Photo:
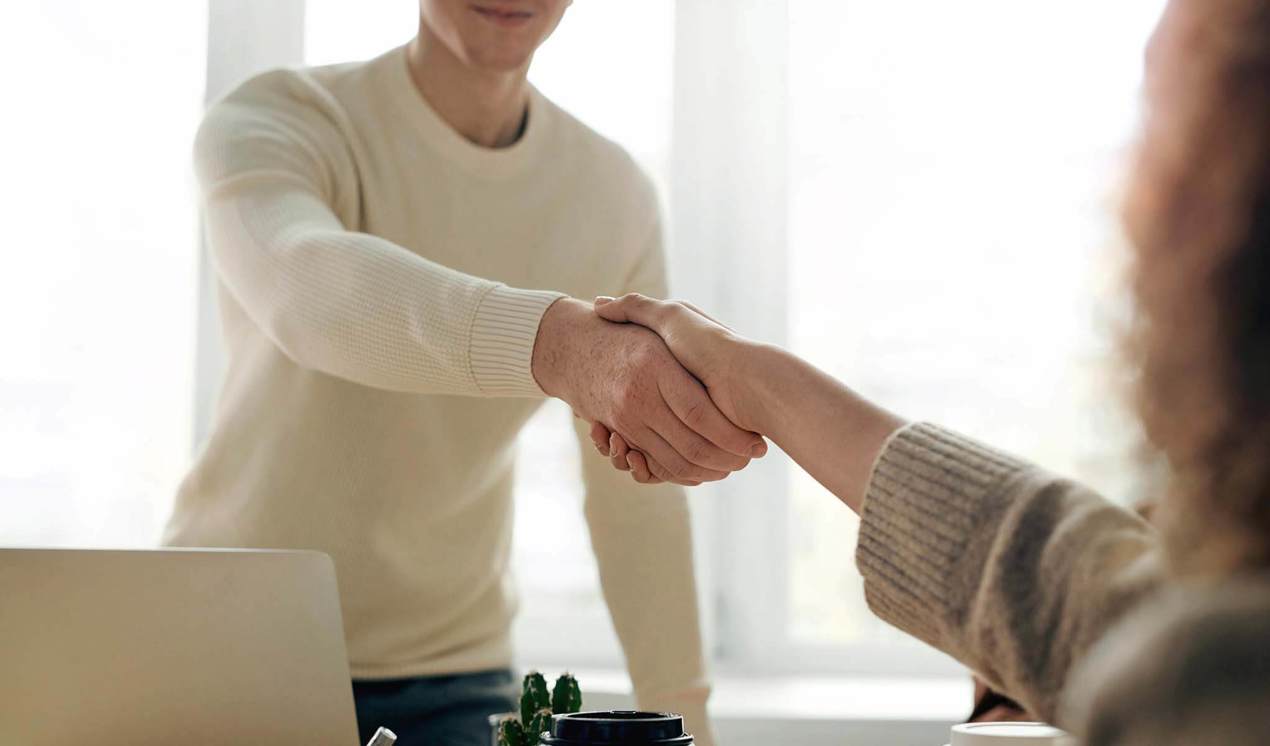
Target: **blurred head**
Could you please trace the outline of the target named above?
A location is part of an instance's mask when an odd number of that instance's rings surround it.
[[[511,72],[526,67],[540,44],[554,31],[571,0],[420,0],[421,21],[425,28],[457,58],[472,67],[493,72]]]
[[[1125,224],[1135,249],[1133,283],[1139,314],[1128,345],[1139,371],[1138,405],[1148,438],[1167,458],[1173,477],[1171,493],[1161,506],[1158,520],[1166,534],[1172,559],[1183,569],[1227,573],[1247,569],[1270,569],[1270,4],[1263,0],[1171,0],[1147,52],[1147,117],[1125,206]]]

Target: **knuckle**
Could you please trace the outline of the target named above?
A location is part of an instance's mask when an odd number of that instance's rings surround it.
[[[689,462],[696,464],[702,463],[710,454],[711,450],[706,443],[696,439],[695,441],[688,443],[684,449],[683,454]]]
[[[683,419],[688,426],[699,431],[700,427],[704,424],[706,417],[706,406],[704,402],[697,400],[688,405],[686,410]]]
[[[697,470],[686,462],[684,463],[676,463],[668,467],[670,475],[677,481],[695,477]]]
[[[716,432],[710,436],[731,452],[738,454],[748,453],[752,445],[752,438],[729,423],[718,428]],[[743,459],[748,462],[748,458],[738,455],[737,459]]]

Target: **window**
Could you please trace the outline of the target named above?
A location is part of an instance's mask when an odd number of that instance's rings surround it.
[[[886,0],[741,0],[725,18],[692,4],[607,0],[575,3],[536,61],[530,77],[547,95],[633,152],[659,183],[669,208],[674,291],[709,305],[744,331],[771,333],[753,312],[780,318],[785,343],[843,380],[905,414],[944,423],[1123,497],[1132,492],[1125,446],[1134,438],[1113,382],[1117,244],[1114,187],[1136,124],[1142,49],[1164,0],[1137,0],[1111,8],[1094,0],[1044,5],[993,0],[968,5]],[[693,495],[701,536],[703,610],[718,667],[751,671],[951,671],[947,661],[876,620],[867,610],[853,561],[856,518],[779,453],[768,464]],[[547,583],[522,575],[521,650],[530,657],[585,665],[618,661],[580,515],[576,451],[566,408],[556,402],[542,409],[522,438],[515,562],[527,566],[548,562],[567,571]],[[410,37],[417,7],[413,0],[357,8],[336,0],[308,0],[307,37],[310,63],[369,57]],[[781,266],[756,286],[729,282],[730,251],[762,253],[745,266]],[[733,167],[749,186],[710,190]],[[560,649],[562,623],[572,645]]]
[[[154,544],[190,455],[197,292],[197,222],[189,163],[190,142],[202,109],[207,9],[204,3],[12,3],[0,28],[0,66],[14,73],[6,77],[7,110],[0,139],[0,161],[6,165],[0,201],[9,208],[0,292],[0,544],[129,546]]]
[[[1016,452],[1122,499],[1132,492],[1126,447],[1134,436],[1109,369],[1114,360],[1117,262],[1116,185],[1135,127],[1143,45],[1164,3],[1158,0],[1108,4],[1102,2],[1032,3],[991,0],[967,4],[883,0],[836,3],[790,1],[789,340],[792,348],[856,388],[907,415],[936,421]],[[795,469],[790,477],[789,636],[794,644],[812,647],[908,643],[867,613],[852,557],[857,521],[809,478]]]
[[[1114,356],[1118,259],[1114,190],[1136,122],[1142,48],[1164,0],[938,3],[914,0],[736,0],[725,15],[704,4],[666,0],[580,0],[536,61],[530,77],[543,92],[633,153],[660,186],[667,206],[675,290],[748,332],[783,343],[894,410],[963,430],[1126,499],[1134,493],[1126,451],[1134,436],[1109,372]],[[197,221],[188,154],[204,91],[208,7],[203,3],[97,5],[69,2],[15,5],[0,32],[0,51],[9,70],[40,59],[40,77],[12,76],[7,93],[28,115],[7,118],[0,156],[8,169],[0,203],[19,206],[0,278],[0,513],[0,544],[153,544],[190,457],[196,414],[215,386],[195,391],[195,350],[217,334],[214,323],[199,333]],[[759,671],[938,671],[941,659],[875,620],[866,610],[852,558],[856,523],[847,510],[775,452],[738,477],[694,493],[705,626],[718,666]],[[548,578],[521,573],[523,608],[517,632],[526,659],[578,666],[616,665],[621,660],[600,594],[580,506],[577,451],[566,406],[548,402],[523,433],[515,565],[561,568]],[[368,58],[409,40],[417,26],[418,0],[297,0],[266,4],[223,0],[222,58],[252,43],[251,60],[218,60],[218,87],[265,59],[320,64]],[[305,55],[298,59],[301,9]]]

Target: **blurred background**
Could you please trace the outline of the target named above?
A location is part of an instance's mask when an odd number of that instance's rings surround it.
[[[848,0],[577,0],[534,64],[530,79],[548,96],[632,152],[659,185],[665,206],[675,295],[690,299],[746,333],[788,346],[866,394],[911,417],[938,421],[1086,481],[1118,501],[1135,499],[1134,433],[1111,372],[1121,318],[1116,193],[1138,119],[1143,47],[1164,1]],[[205,102],[260,68],[365,59],[410,39],[416,27],[416,0],[119,0],[8,3],[0,29],[0,58],[6,102],[0,149],[6,244],[0,269],[0,545],[154,545],[178,481],[198,448],[218,381],[220,354],[189,164],[191,139]],[[693,493],[702,602],[718,689],[716,709],[779,717],[952,719],[969,708],[969,688],[951,661],[881,625],[868,614],[852,559],[857,521],[836,500],[777,453],[728,481]],[[621,656],[601,598],[580,508],[579,457],[565,406],[546,405],[521,439],[515,564],[524,602],[516,634],[525,664],[588,670],[593,680],[621,692]]]

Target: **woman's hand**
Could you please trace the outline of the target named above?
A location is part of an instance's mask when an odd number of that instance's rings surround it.
[[[595,300],[596,313],[608,321],[639,324],[657,333],[680,363],[705,386],[711,398],[722,413],[740,428],[753,431],[754,412],[739,384],[745,378],[737,373],[745,367],[746,351],[754,345],[688,303],[653,299],[637,294],[629,294],[617,299],[602,297]],[[597,421],[591,429],[591,437],[600,452],[610,457],[616,469],[633,471],[636,481],[648,483],[664,481],[668,474],[662,466],[639,451],[631,450],[625,440]],[[766,445],[753,451],[755,458],[766,453]]]

